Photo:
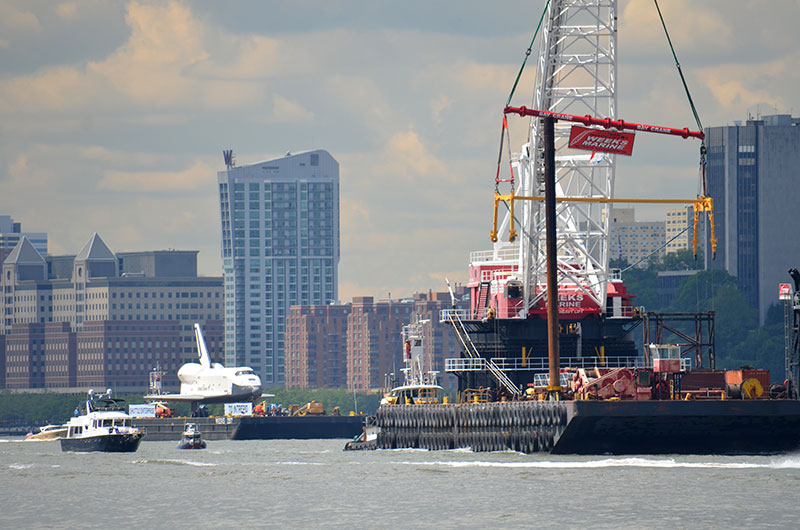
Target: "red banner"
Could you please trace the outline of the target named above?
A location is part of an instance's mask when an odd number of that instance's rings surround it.
[[[582,149],[591,151],[625,155],[630,156],[632,153],[634,141],[635,133],[631,133],[616,131],[587,128],[575,125],[571,129],[571,133],[569,143],[570,148]]]

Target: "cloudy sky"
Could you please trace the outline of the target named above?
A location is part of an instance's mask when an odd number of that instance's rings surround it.
[[[96,230],[113,250],[198,249],[200,274],[221,275],[219,214],[215,173],[223,168],[222,149],[233,148],[240,164],[256,163],[294,150],[327,149],[341,165],[341,226],[340,299],[349,300],[352,295],[403,296],[415,291],[443,289],[443,277],[465,281],[469,251],[487,249],[501,112],[545,1],[370,1],[205,1],[0,0],[0,212],[22,222],[24,230],[49,232],[51,254],[76,253]],[[661,6],[704,126],[724,125],[761,114],[800,113],[800,31],[800,0],[741,1],[737,0],[661,0]],[[619,2],[619,116],[629,121],[696,128],[652,3],[648,0]],[[638,135],[635,156],[618,162],[618,196],[688,198],[697,193],[697,142]],[[535,66],[528,67],[513,104],[530,104]],[[512,142],[522,143],[523,132],[512,129]],[[661,212],[647,210],[638,217],[655,219]]]

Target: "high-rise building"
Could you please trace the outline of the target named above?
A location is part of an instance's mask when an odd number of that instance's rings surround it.
[[[714,201],[716,234],[719,241],[715,260],[711,259],[710,252],[704,252],[708,268],[724,269],[737,278],[739,288],[754,309],[758,309],[760,322],[764,322],[768,307],[777,302],[777,285],[788,281],[787,269],[800,266],[800,246],[791,227],[796,224],[800,193],[800,119],[789,115],[773,115],[755,119],[748,119],[745,124],[706,128],[706,139],[708,151],[707,170],[707,191]]]
[[[15,222],[9,215],[0,215],[0,266],[24,235],[27,238],[35,249],[42,255],[46,255],[48,251],[47,234],[43,233],[22,232],[21,223]]]
[[[665,225],[663,221],[652,222],[648,221],[636,221],[634,208],[611,208],[609,223],[609,259],[624,259],[631,265],[635,264],[639,267],[643,268],[647,266],[650,259],[657,260],[663,253],[663,247],[665,240]]]
[[[225,295],[225,358],[227,364],[252,366],[266,387],[284,385],[285,322],[291,305],[321,305],[334,303],[338,296],[339,230],[339,164],[329,153],[323,150],[313,150],[245,166],[234,166],[231,152],[226,152],[226,170],[218,173],[222,234],[222,252]]]
[[[673,253],[680,250],[692,248],[694,217],[694,206],[684,206],[677,208],[666,210],[665,233],[666,242],[665,253]]]

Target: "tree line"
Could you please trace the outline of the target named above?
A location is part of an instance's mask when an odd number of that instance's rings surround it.
[[[33,393],[23,393],[0,390],[0,424],[38,426],[48,424],[60,424],[65,422],[73,415],[75,408],[84,405],[87,394],[62,394],[53,392]],[[340,414],[347,415],[352,411],[371,415],[376,412],[381,395],[377,393],[368,394],[360,393],[355,394],[343,388],[295,389],[276,388],[263,390],[265,394],[274,394],[274,397],[261,398],[255,402],[280,403],[285,410],[291,405],[302,406],[313,400],[321,402],[327,414],[331,414],[334,408],[338,406]],[[178,416],[191,416],[190,406],[186,403],[172,403],[168,405]],[[126,394],[115,396],[125,400],[127,404],[145,403],[142,394]],[[207,405],[210,415],[219,416],[224,414],[224,404]]]
[[[715,352],[717,369],[737,369],[743,366],[769,369],[771,381],[782,381],[785,377],[784,321],[783,306],[776,303],[770,306],[763,326],[759,325],[757,310],[751,307],[738,287],[737,278],[722,270],[701,270],[683,281],[672,300],[667,305],[661,302],[658,291],[658,271],[692,270],[703,266],[702,250],[695,261],[691,250],[683,250],[668,254],[659,260],[651,260],[645,268],[630,267],[625,260],[613,260],[610,266],[623,270],[622,278],[628,292],[635,295],[634,306],[644,306],[646,311],[659,313],[715,311]],[[695,330],[686,329],[692,336]]]

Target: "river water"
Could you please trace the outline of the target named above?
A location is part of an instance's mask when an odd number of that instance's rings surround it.
[[[206,450],[180,451],[174,442],[143,442],[136,454],[62,453],[58,442],[26,442],[19,439],[0,439],[0,528],[110,528],[128,526],[143,528],[424,528],[648,528],[797,528],[800,520],[800,455],[753,457],[664,456],[609,457],[527,455],[510,452],[476,453],[466,450],[431,452],[421,450],[342,451],[345,440],[210,441]]]

